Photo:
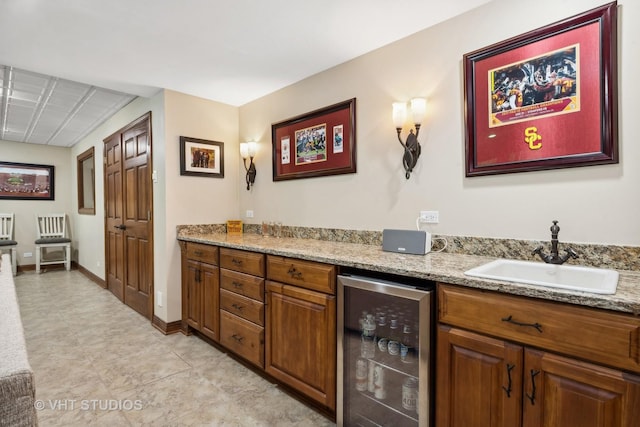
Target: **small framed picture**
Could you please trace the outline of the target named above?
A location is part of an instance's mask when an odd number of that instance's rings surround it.
[[[192,138],[180,136],[180,175],[220,178],[224,178],[224,144],[221,142]]]

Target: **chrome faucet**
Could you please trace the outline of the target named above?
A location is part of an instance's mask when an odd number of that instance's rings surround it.
[[[570,258],[576,259],[580,256],[570,247],[565,249],[565,254],[561,256],[558,253],[558,234],[561,228],[557,225],[558,221],[553,219],[553,225],[549,228],[552,234],[551,245],[551,253],[547,255],[543,253],[543,246],[538,246],[532,253],[532,255],[538,254],[541,259],[546,263],[557,264],[562,264]]]

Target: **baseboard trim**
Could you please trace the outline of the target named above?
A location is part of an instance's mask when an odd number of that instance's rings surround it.
[[[161,332],[166,335],[173,334],[182,331],[181,324],[182,323],[180,320],[167,323],[155,315],[154,315],[152,319],[152,325]]]
[[[72,263],[72,269],[74,265],[78,270],[80,272],[92,281],[104,289],[106,289],[107,285],[106,281],[102,279],[84,267],[80,265],[73,262]]]
[[[35,264],[29,264],[27,265],[18,265],[17,268],[17,273],[30,271],[35,271]]]
[[[49,271],[62,270],[66,269],[63,263],[58,264],[54,264],[44,265],[40,267],[43,272]],[[21,272],[36,271],[36,264],[27,264],[25,265],[17,265],[17,272]],[[79,270],[83,268],[74,261],[71,261],[70,269],[72,270],[77,269]]]

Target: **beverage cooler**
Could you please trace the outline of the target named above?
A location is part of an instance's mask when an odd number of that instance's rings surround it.
[[[433,387],[432,374],[434,354],[431,354],[433,329],[433,283],[421,280],[373,278],[345,274],[338,276],[338,382],[337,421],[339,426],[405,426],[426,427],[432,425],[432,399]]]

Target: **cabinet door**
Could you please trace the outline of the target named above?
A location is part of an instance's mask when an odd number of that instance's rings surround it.
[[[296,287],[267,281],[266,348],[265,368],[266,372],[328,408],[335,411],[336,379],[336,304],[334,296]]]
[[[640,377],[615,370],[540,351],[527,349],[525,355],[524,390],[524,410],[523,427],[637,427],[640,419]]]
[[[437,359],[436,426],[441,427],[512,427],[521,425],[522,397],[523,347],[514,344],[446,326],[438,326]]]
[[[215,341],[219,341],[219,268],[213,265],[201,263],[200,266],[201,272],[200,274],[202,298],[201,302],[202,304],[201,332]]]
[[[201,303],[202,299],[200,282],[201,278],[200,263],[189,259],[186,262],[186,278],[185,282],[186,290],[186,321],[187,325],[197,330],[201,330]]]

